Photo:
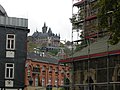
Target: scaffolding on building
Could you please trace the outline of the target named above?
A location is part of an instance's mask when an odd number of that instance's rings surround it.
[[[75,30],[82,30],[81,36],[83,36],[83,38],[81,38],[78,40],[76,40],[76,42],[80,41],[82,44],[82,41],[86,41],[86,43],[84,43],[88,45],[83,45],[83,49],[76,57],[73,52],[73,47],[72,50],[72,55],[71,57],[66,59],[67,60],[62,60],[59,62],[64,63],[69,63],[70,66],[71,64],[71,83],[70,85],[66,85],[63,87],[70,87],[71,90],[119,90],[120,86],[120,48],[115,48],[120,45],[120,42],[118,45],[114,46],[110,45],[108,42],[109,36],[107,31],[105,30],[96,30],[98,24],[97,13],[98,12],[97,8],[94,8],[95,3],[96,5],[97,0],[81,0],[75,3],[73,3],[73,0],[72,1],[72,20],[71,18],[72,26],[72,43],[74,46],[74,39],[73,41],[74,36],[73,34]],[[74,14],[74,7],[77,7],[78,9],[78,10],[77,14]]]

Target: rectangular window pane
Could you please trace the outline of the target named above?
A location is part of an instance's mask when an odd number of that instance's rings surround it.
[[[14,77],[13,76],[13,68],[11,68],[10,71],[10,78]]]
[[[10,40],[8,40],[7,47],[8,48],[10,48]]]
[[[13,50],[14,46],[14,40],[11,40],[11,47]]]
[[[7,68],[6,71],[6,77],[9,77],[9,68]]]
[[[14,38],[14,35],[8,35],[8,38]]]
[[[7,64],[7,67],[13,67],[13,64]]]
[[[10,63],[8,63],[4,66],[6,66],[6,69],[5,78],[10,79],[14,78],[14,74],[13,76],[14,72],[14,64]]]
[[[13,34],[7,34],[7,36],[6,43],[7,41],[6,45],[6,49],[13,49],[11,50],[15,49],[15,35]]]

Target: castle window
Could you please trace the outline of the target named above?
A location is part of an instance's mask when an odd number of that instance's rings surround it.
[[[6,45],[6,49],[13,50],[15,49],[15,35],[13,34],[7,34]]]
[[[6,63],[5,66],[5,78],[8,79],[13,79],[14,77],[14,64],[12,63]]]

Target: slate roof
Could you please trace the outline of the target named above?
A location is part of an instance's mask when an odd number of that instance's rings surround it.
[[[44,38],[48,37],[48,34],[46,33],[38,32],[34,32],[32,36],[38,38]]]
[[[76,52],[73,56],[73,57],[77,57],[77,56],[84,56],[84,55],[88,55],[88,50],[89,50],[89,54],[96,54],[97,53],[107,52],[108,51],[120,50],[120,42],[118,44],[115,45],[111,45],[108,43],[108,36],[104,37],[98,40],[98,41],[91,44],[90,47],[88,46],[82,49],[81,51]],[[108,48],[109,45],[109,48]],[[90,49],[90,50],[89,49]]]
[[[59,60],[59,62],[62,62],[60,63],[65,62],[63,63],[67,62],[70,62],[74,60],[74,61],[78,60],[82,60],[90,58],[88,57],[92,58],[106,56],[108,54],[112,55],[113,54],[120,54],[120,41],[118,44],[114,45],[110,45],[108,42],[108,36],[104,36],[106,37],[101,38],[95,42],[91,44],[89,45],[91,46],[88,46],[77,52],[73,54],[74,55],[68,58]]]
[[[58,64],[58,58],[52,57],[41,57],[40,55],[33,52],[31,53],[27,53],[27,59],[31,59],[33,61],[41,62],[54,64]]]
[[[37,38],[45,38],[52,37],[60,39],[59,38],[61,37],[56,34],[56,36],[54,33],[50,34],[48,33],[44,33],[36,31],[36,32],[33,33],[32,37]]]

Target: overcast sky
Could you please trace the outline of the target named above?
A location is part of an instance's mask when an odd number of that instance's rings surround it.
[[[36,30],[36,28],[39,32],[43,31],[41,30],[44,23],[45,21],[46,23],[46,25],[52,29],[53,33],[62,35],[61,36],[61,40],[70,40],[71,42],[71,36],[72,28],[69,18],[73,17],[72,16],[72,0],[0,0],[0,3],[6,11],[9,17],[13,17],[26,18],[28,19],[28,24],[30,31],[29,35],[32,35]]]

